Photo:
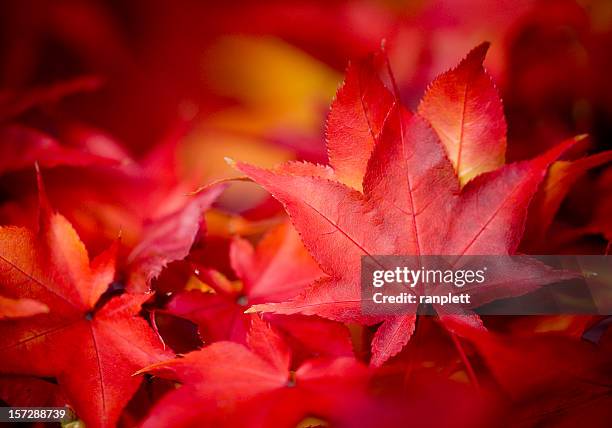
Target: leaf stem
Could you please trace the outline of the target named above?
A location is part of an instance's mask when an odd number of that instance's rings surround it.
[[[464,365],[471,382],[479,391],[480,385],[477,378],[474,370],[471,363],[468,358],[461,343],[454,332],[450,332],[450,335],[453,342]]]

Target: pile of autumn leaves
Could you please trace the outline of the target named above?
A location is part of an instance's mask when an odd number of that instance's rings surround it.
[[[570,161],[561,159],[581,146],[580,138],[563,142],[535,159],[504,165],[507,132],[500,98],[482,65],[488,45],[475,48],[458,66],[434,80],[415,113],[407,111],[379,77],[382,55],[352,64],[332,106],[327,123],[328,166],[292,161],[269,171],[238,162],[233,165],[272,194],[284,207],[290,219],[272,227],[256,245],[235,236],[228,246],[231,278],[209,253],[197,250],[207,242],[202,215],[224,189],[215,185],[190,196],[190,183],[180,183],[167,164],[175,147],[170,143],[137,165],[117,165],[124,157],[117,148],[107,148],[104,156],[67,148],[32,131],[17,127],[4,130],[2,172],[39,167],[35,197],[6,205],[1,215],[23,226],[3,226],[0,234],[0,399],[11,405],[70,405],[87,427],[134,426],[378,426],[492,426],[511,417],[514,425],[531,426],[543,423],[569,427],[577,421],[603,426],[609,421],[612,343],[605,331],[589,343],[581,336],[599,320],[588,317],[540,317],[490,320],[439,313],[439,318],[410,316],[368,317],[360,311],[359,274],[361,256],[380,254],[515,254],[523,239],[526,222],[548,228],[571,184],[589,169],[606,164],[612,157],[608,152]],[[129,218],[119,239],[92,259],[64,210],[94,244],[102,222],[83,221],[93,211],[101,218]],[[185,338],[194,324],[203,343],[190,346]],[[52,178],[52,168],[68,165],[79,172]],[[95,194],[96,177],[105,191]],[[516,295],[510,284],[506,295]]]

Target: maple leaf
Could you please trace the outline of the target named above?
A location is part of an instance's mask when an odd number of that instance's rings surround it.
[[[536,195],[533,201],[528,218],[523,246],[538,249],[538,245],[541,245],[565,197],[579,179],[593,169],[612,162],[612,151],[605,151],[593,155],[570,161],[558,161],[553,164],[540,190]]]
[[[535,159],[507,165],[495,170],[483,173],[471,180],[462,188],[440,138],[425,119],[396,106],[387,119],[383,130],[369,160],[363,180],[363,194],[333,179],[335,171],[328,168],[304,164],[283,165],[273,170],[264,170],[242,163],[236,164],[239,169],[265,188],[284,205],[306,246],[328,276],[313,285],[298,297],[288,302],[257,305],[248,310],[289,314],[298,313],[320,316],[340,321],[368,324],[384,321],[372,341],[372,363],[378,365],[399,352],[409,339],[414,329],[415,314],[383,318],[364,315],[361,310],[360,283],[360,261],[362,256],[393,254],[430,255],[501,255],[514,254],[522,236],[528,205],[545,175],[549,165],[574,143],[570,139]],[[507,297],[526,292],[522,287],[513,289],[512,281],[504,280],[499,284],[489,284],[497,289],[497,297]],[[514,277],[517,283],[526,282],[548,272],[544,267],[532,265],[524,271],[525,278]],[[486,124],[474,124],[465,143],[474,145],[478,138],[470,133],[479,129],[489,136],[490,126]],[[480,159],[467,157],[464,165],[468,170],[484,167]],[[449,104],[448,111],[457,109],[452,103],[461,103],[465,100],[447,97],[438,102]],[[455,81],[464,70],[460,66],[444,78]],[[475,115],[475,120],[490,121],[489,115]],[[474,61],[483,57],[471,53],[465,61]],[[472,318],[469,322],[479,324],[480,320]],[[496,139],[500,146],[505,140]]]
[[[395,381],[405,378],[406,373],[402,370],[376,371],[368,368],[351,357],[325,357],[296,362],[293,350],[287,347],[281,336],[264,321],[255,316],[250,329],[246,346],[230,342],[217,342],[181,358],[160,363],[139,371],[182,383],[181,387],[162,398],[151,411],[141,426],[165,426],[188,427],[192,426],[249,427],[259,426],[292,427],[316,423],[322,426],[358,427],[398,427],[411,419],[416,425],[451,426],[486,426],[487,411],[482,409],[491,402],[484,395],[470,394],[467,385],[422,372],[410,377],[410,389]]]
[[[149,290],[151,281],[159,275],[163,268],[173,261],[184,259],[189,253],[198,233],[204,225],[203,213],[218,197],[224,190],[224,186],[218,186],[191,197],[184,197],[182,203],[171,213],[144,222],[139,242],[130,252],[126,260],[128,276],[126,287],[133,292],[144,292]]]
[[[291,351],[279,335],[257,316],[253,316],[246,346],[232,342],[218,342],[180,358],[156,364],[139,371],[180,382],[182,386],[163,397],[151,411],[143,423],[142,427],[163,426],[184,427],[198,425],[223,426],[294,426],[307,416],[314,415],[336,423],[343,418],[351,415],[352,409],[362,403],[369,376],[368,368],[351,357],[311,359],[292,370]]]
[[[93,427],[109,427],[114,425],[122,409],[138,387],[141,380],[130,376],[137,369],[169,357],[170,353],[163,350],[154,332],[139,315],[141,304],[151,296],[144,294],[133,295],[125,294],[107,299],[103,295],[115,277],[116,244],[90,262],[86,249],[71,225],[62,215],[52,212],[41,187],[40,229],[36,232],[26,228],[8,226],[0,228],[0,293],[14,299],[34,299],[47,306],[50,311],[26,318],[0,320],[0,371],[4,373],[21,374],[55,378],[80,418]]]
[[[69,166],[73,168],[56,171],[51,178],[50,197],[75,226],[88,244],[101,248],[109,243],[102,230],[114,239],[120,232],[122,236],[119,267],[125,287],[132,292],[144,292],[149,290],[151,282],[168,263],[186,257],[199,232],[204,229],[203,214],[223,191],[225,186],[213,186],[195,195],[190,195],[191,185],[178,176],[175,159],[176,149],[179,138],[171,138],[159,144],[140,164],[128,157],[118,144],[95,131],[82,127],[71,127],[66,138],[75,140],[73,146],[61,145],[53,138],[28,128],[13,126],[2,129],[2,135],[8,143],[0,151],[0,173],[19,170],[37,163],[41,167]],[[31,197],[20,204],[10,203],[0,211],[12,223],[26,224],[34,211],[35,198]],[[95,140],[95,147],[87,147],[89,140]],[[84,199],[89,203],[82,205]]]
[[[282,301],[294,297],[308,285],[324,274],[305,249],[296,231],[287,223],[281,223],[267,233],[255,249],[246,239],[233,238],[229,251],[231,267],[240,281],[230,281],[219,272],[194,263],[196,275],[214,292],[204,292],[198,289],[176,293],[168,304],[165,312],[188,319],[197,324],[205,341],[231,340],[240,343],[245,343],[251,317],[243,312],[252,304]],[[267,320],[290,340],[297,342],[309,351],[324,355],[353,355],[346,328],[339,324],[318,318],[305,320],[301,317],[281,317],[267,316]]]
[[[557,334],[545,333],[528,333],[522,332],[512,335],[478,331],[464,325],[456,325],[462,332],[462,336],[471,342],[504,393],[509,395],[516,407],[512,410],[519,426],[531,426],[535,423],[547,425],[559,418],[564,421],[567,414],[581,414],[584,421],[599,422],[601,416],[588,410],[601,404],[607,407],[609,411],[612,376],[609,369],[610,350],[603,346],[598,346],[586,341]],[[561,354],[565,358],[557,358]]]

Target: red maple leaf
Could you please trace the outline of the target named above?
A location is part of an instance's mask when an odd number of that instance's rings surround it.
[[[612,162],[612,151],[606,151],[573,160],[556,161],[551,167],[548,175],[532,202],[526,226],[525,237],[520,247],[535,252],[548,254],[552,252],[550,239],[545,239],[560,208],[562,203],[576,182],[585,177],[589,171]],[[579,237],[587,234],[600,233],[603,229],[592,229],[587,227],[582,230],[572,230],[565,233]],[[604,206],[606,198],[602,198],[603,202],[598,198],[596,210]],[[593,194],[605,195],[607,191],[603,190]],[[609,216],[605,216],[608,220],[604,223],[609,222]],[[558,251],[558,248],[553,248]]]
[[[90,262],[87,250],[70,224],[62,215],[52,212],[41,189],[40,229],[36,231],[19,227],[0,227],[0,293],[12,299],[33,299],[48,307],[48,313],[0,321],[0,371],[4,373],[30,375],[55,378],[79,417],[92,427],[109,427],[115,424],[123,407],[138,387],[140,379],[130,376],[140,368],[169,357],[170,353],[163,350],[154,332],[139,315],[141,304],[151,296],[144,294],[125,294],[108,299],[104,294],[115,277],[116,244]]]
[[[140,371],[182,383],[181,387],[163,397],[153,408],[142,424],[143,427],[166,426],[264,427],[327,426],[350,427],[400,427],[409,420],[418,425],[469,427],[490,425],[488,410],[482,408],[493,403],[486,394],[471,394],[468,385],[446,379],[436,374],[419,370],[411,375],[409,389],[403,383],[407,372],[392,368],[381,370],[370,369],[351,357],[325,357],[296,362],[294,354],[277,332],[257,316],[253,316],[246,346],[232,342],[218,342],[180,358],[156,364]]]
[[[175,199],[178,205],[173,211],[153,218],[143,219],[138,244],[131,248],[127,257],[125,270],[127,273],[126,286],[130,291],[139,292],[149,291],[151,282],[170,262],[184,259],[188,254],[198,235],[205,227],[203,212],[214,202],[224,189],[223,187],[216,187],[196,196],[185,196],[183,188],[178,188],[168,195],[165,203]]]
[[[396,105],[388,115],[384,127],[371,153],[359,153],[369,158],[362,182],[363,193],[349,186],[336,173],[337,165],[332,168],[307,164],[288,164],[266,171],[240,162],[237,167],[266,189],[283,204],[309,251],[329,276],[316,283],[295,299],[285,303],[257,305],[249,310],[288,314],[299,313],[368,324],[384,321],[372,341],[372,364],[379,365],[402,349],[414,330],[415,318],[413,314],[383,318],[364,315],[361,310],[360,284],[360,261],[362,256],[394,254],[405,255],[514,255],[521,238],[528,206],[548,168],[574,141],[567,141],[535,159],[492,169],[501,162],[500,154],[505,146],[503,115],[499,111],[500,102],[482,66],[487,43],[476,48],[454,69],[444,74],[434,82],[418,110],[427,116],[427,121],[419,114],[413,114]],[[522,286],[514,288],[511,280],[496,285],[498,298],[518,295],[526,291]],[[537,265],[524,270],[525,278],[513,278],[517,283],[543,273]],[[331,154],[335,145],[344,144],[343,140],[329,139],[327,143]],[[449,159],[448,153],[456,153],[454,165]],[[348,103],[345,98],[339,96],[335,103]],[[479,324],[479,320],[472,318],[468,321]],[[335,105],[331,111],[342,110]],[[353,97],[363,97],[357,92]]]
[[[183,291],[176,294],[168,304],[166,312],[191,320],[199,326],[201,335],[205,342],[229,340],[245,344],[251,317],[243,312],[252,304],[282,301],[296,296],[309,284],[324,274],[305,249],[296,231],[287,223],[283,223],[268,232],[255,248],[246,239],[234,238],[230,247],[230,263],[239,281],[231,281],[219,272],[194,262],[196,275],[212,288],[211,293],[200,290]],[[303,316],[283,317],[269,315],[265,318],[295,344],[299,343],[304,350],[323,355],[352,355],[352,349],[346,328],[340,324],[314,317],[305,320]]]
[[[598,345],[555,332],[551,333],[531,333],[523,331],[511,335],[478,331],[464,325],[456,325],[463,335],[476,349],[501,390],[510,397],[515,407],[512,411],[517,426],[549,425],[558,426],[573,426],[570,422],[580,420],[588,426],[606,426],[606,415],[610,414],[612,374],[609,369],[610,349],[603,344]]]
[[[140,163],[132,160],[117,143],[97,131],[77,126],[68,127],[65,138],[73,144],[61,144],[53,138],[29,128],[14,126],[0,130],[6,142],[0,149],[0,174],[24,169],[37,163],[41,167],[52,168],[60,166],[67,167],[49,171],[47,185],[50,198],[75,227],[85,242],[92,247],[105,247],[111,239],[122,236],[118,267],[125,287],[134,292],[146,292],[151,282],[168,263],[186,257],[204,223],[202,214],[224,190],[223,186],[210,187],[196,195],[189,195],[196,185],[179,176],[175,160],[178,137],[174,136],[162,142]],[[36,201],[35,194],[25,195],[21,192],[8,204],[0,207],[0,216],[5,223],[33,226]]]
[[[252,325],[247,339],[248,347],[234,342],[218,342],[180,358],[160,363],[139,371],[182,382],[182,386],[163,397],[151,411],[142,427],[172,426],[176,427],[199,426],[235,427],[240,426],[294,426],[307,416],[315,415],[340,425],[338,418],[351,416],[355,407],[362,404],[369,375],[367,367],[350,357],[310,359],[293,370],[291,351],[282,338],[257,316],[252,316]]]

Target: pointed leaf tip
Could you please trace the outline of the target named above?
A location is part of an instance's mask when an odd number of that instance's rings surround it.
[[[360,191],[364,174],[373,148],[380,135],[389,112],[394,103],[394,97],[385,86],[381,80],[375,62],[375,57],[371,55],[362,60],[350,62],[346,72],[345,80],[337,92],[327,117],[325,136],[329,161],[329,165],[334,169],[336,177],[345,184]]]
[[[52,213],[51,205],[48,199],[43,180],[41,171],[38,162],[35,162],[36,180],[38,193],[39,211],[39,225],[42,225],[43,220],[51,215]]]
[[[429,87],[418,107],[418,113],[428,120],[439,136],[453,165],[462,185],[481,173],[493,170],[504,164],[506,145],[506,133],[507,127],[504,115],[502,101],[490,76],[482,66],[490,43],[484,42],[476,47],[455,67],[437,77]]]
[[[470,51],[466,57],[466,61],[470,60],[471,61],[477,61],[482,64],[487,54],[491,44],[487,40],[474,48]]]
[[[485,41],[472,49],[461,61],[453,70],[456,72],[462,70],[470,75],[473,73],[476,74],[481,72],[484,67],[483,64],[487,54],[490,47],[490,42]]]

